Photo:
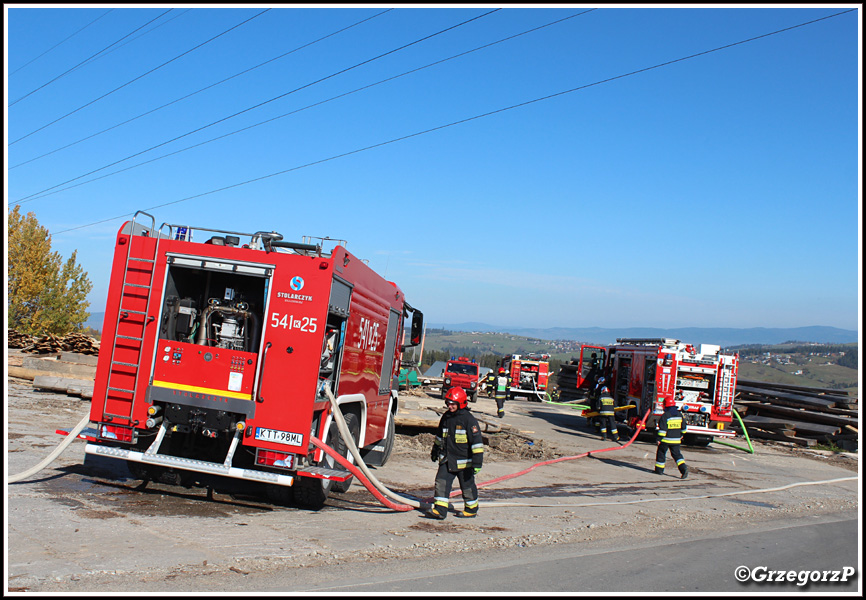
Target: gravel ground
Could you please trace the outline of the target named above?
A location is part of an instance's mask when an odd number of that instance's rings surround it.
[[[692,473],[681,481],[671,461],[664,477],[653,474],[654,444],[640,439],[625,448],[599,453],[611,445],[596,438],[570,408],[516,400],[508,403],[506,419],[496,420],[494,401],[483,398],[470,407],[479,418],[499,424],[506,433],[488,433],[484,469],[479,476],[481,512],[474,520],[451,517],[441,522],[427,519],[419,511],[397,512],[382,507],[357,480],[346,494],[334,494],[323,509],[316,512],[270,504],[262,494],[227,486],[208,497],[207,490],[152,483],[142,489],[120,462],[84,455],[83,442],[75,442],[53,464],[24,482],[7,485],[7,591],[13,592],[229,591],[244,577],[318,565],[379,562],[495,549],[620,539],[665,540],[708,532],[760,527],[763,522],[859,510],[859,480],[859,457],[775,444],[757,444],[755,456],[725,447],[683,448]],[[73,427],[90,408],[81,398],[33,390],[30,381],[7,379],[7,472],[15,475],[36,464],[62,440],[54,429]],[[435,467],[429,460],[431,432],[400,430],[391,461],[373,472],[389,489],[421,498],[431,497]],[[442,400],[412,396],[420,413],[439,406]],[[587,457],[531,468],[541,462],[592,451],[598,452]],[[525,474],[485,486],[485,482],[528,470]]]

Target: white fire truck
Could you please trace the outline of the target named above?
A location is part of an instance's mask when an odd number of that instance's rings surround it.
[[[606,377],[617,406],[635,405],[635,408],[616,413],[633,429],[648,411],[652,412],[646,422],[647,430],[652,431],[662,413],[664,398],[674,398],[677,391],[683,391],[683,400],[677,403],[689,428],[684,442],[696,445],[706,445],[715,437],[732,437],[736,434],[729,429],[733,414],[733,405],[739,362],[738,354],[722,354],[720,346],[703,344],[698,348],[675,339],[639,339],[621,338],[612,346],[581,346],[581,364],[585,363],[583,356],[595,353],[603,366],[599,374]],[[577,388],[586,387],[588,370],[578,371]]]
[[[304,243],[285,242],[277,232],[243,233],[167,224],[155,229],[153,217],[139,211],[117,234],[90,417],[97,427],[87,437],[86,453],[126,461],[133,475],[144,480],[169,477],[174,484],[198,485],[215,476],[265,485],[272,499],[320,508],[331,490],[346,491],[352,475],[311,442],[313,436],[352,460],[338,431],[328,393],[333,395],[366,464],[383,465],[392,451],[394,434],[404,317],[412,313],[411,346],[420,344],[423,316],[406,302],[402,291],[346,250],[344,241],[308,237]],[[135,220],[149,217],[149,227]]]

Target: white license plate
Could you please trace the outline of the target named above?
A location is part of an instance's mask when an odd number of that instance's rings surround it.
[[[262,428],[256,428],[255,439],[288,445],[298,446],[302,445],[303,438],[302,434]]]

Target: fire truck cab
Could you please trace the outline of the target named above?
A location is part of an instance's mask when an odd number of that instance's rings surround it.
[[[444,398],[447,391],[453,387],[459,387],[465,390],[469,402],[475,402],[477,399],[479,380],[479,366],[475,361],[465,357],[460,357],[456,358],[452,357],[446,364],[443,374],[443,384],[441,388],[440,396]]]
[[[277,232],[243,233],[165,224],[156,230],[153,217],[140,211],[117,234],[90,417],[97,427],[88,438],[87,453],[126,461],[133,475],[145,480],[166,478],[181,485],[200,485],[217,475],[263,484],[272,500],[320,508],[331,491],[347,491],[352,475],[310,441],[314,436],[352,460],[337,428],[326,388],[331,391],[366,464],[381,465],[388,459],[394,443],[398,376],[400,368],[404,317],[412,313],[411,346],[420,344],[423,315],[407,303],[402,291],[345,249],[345,241],[307,237],[303,243],[284,242]],[[149,218],[149,227],[135,220]]]
[[[632,429],[650,411],[646,424],[648,432],[654,430],[659,416],[663,413],[663,403],[666,398],[675,398],[678,391],[683,392],[683,399],[676,402],[687,424],[686,442],[698,445],[706,445],[715,437],[732,437],[736,434],[727,427],[731,422],[739,358],[736,354],[722,354],[719,346],[704,344],[698,349],[674,339],[620,339],[607,349],[605,372],[610,374],[609,387],[618,406],[636,405],[625,413],[625,420]]]
[[[539,354],[532,353],[525,355],[515,354],[502,362],[509,380],[508,398],[512,399],[518,396],[528,397],[532,401],[543,401],[547,389],[549,373],[549,354]]]

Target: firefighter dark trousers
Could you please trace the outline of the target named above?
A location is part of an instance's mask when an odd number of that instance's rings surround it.
[[[495,400],[497,407],[497,412],[499,417],[503,416],[505,412],[504,407],[507,398],[503,395],[496,395]]]
[[[601,427],[600,431],[602,439],[605,439],[609,431],[610,433],[611,439],[617,440],[618,432],[615,420],[614,414],[607,414],[601,413],[599,416],[600,425]]]
[[[664,470],[668,448],[670,449],[671,456],[675,461],[681,473],[686,469],[685,461],[682,455],[679,443],[673,443],[673,444],[662,441],[658,443],[658,446],[656,455],[655,472],[659,474],[662,474]]]
[[[478,493],[475,481],[474,470],[471,465],[455,473],[448,471],[447,463],[441,463],[436,476],[434,494],[434,507],[438,508],[443,514],[447,513],[450,495],[455,476],[461,488],[465,511],[475,513],[478,508]]]

